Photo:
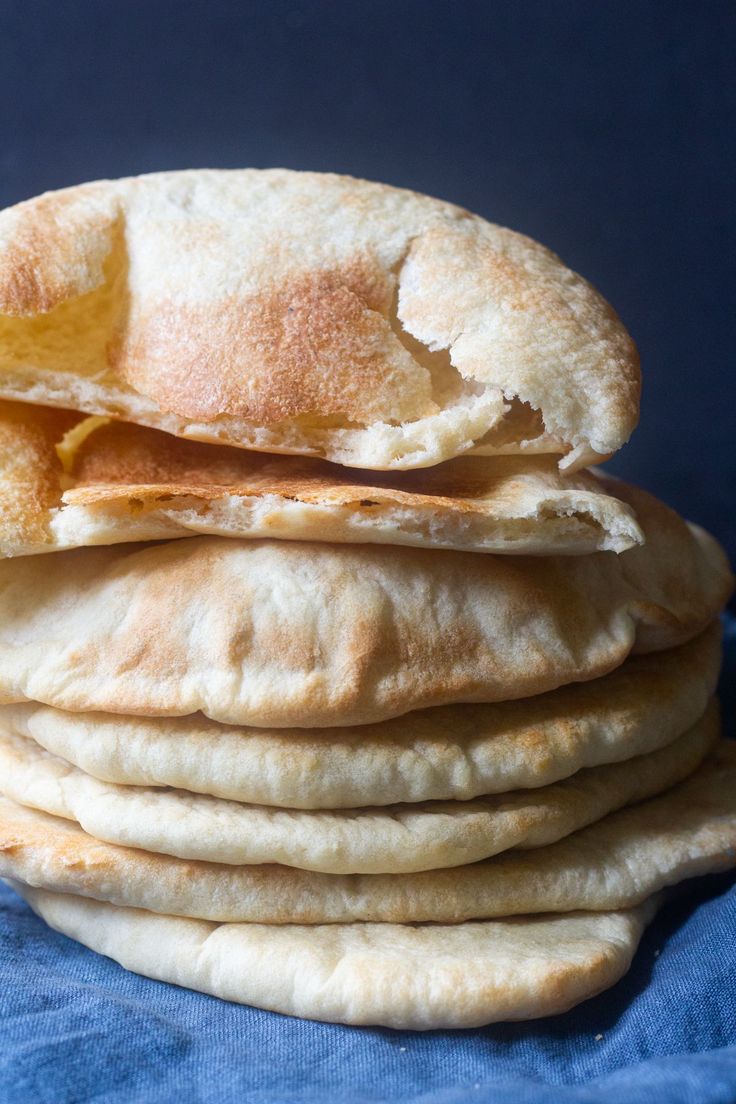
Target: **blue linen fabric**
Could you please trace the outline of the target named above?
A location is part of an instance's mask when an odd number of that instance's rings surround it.
[[[736,1099],[736,881],[729,875],[699,880],[668,904],[646,934],[629,974],[612,989],[564,1015],[529,1023],[497,1025],[475,1030],[417,1033],[317,1024],[255,1010],[138,977],[49,930],[9,888],[0,890],[0,1104],[190,1104],[516,1104],[652,1104],[732,1104]],[[736,618],[726,622],[727,646],[722,691],[728,730],[736,736]]]

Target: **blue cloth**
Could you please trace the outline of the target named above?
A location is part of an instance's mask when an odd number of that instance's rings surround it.
[[[0,891],[0,1104],[246,1104],[614,1104],[732,1104],[736,1099],[736,884],[730,874],[698,881],[664,909],[644,938],[630,973],[616,987],[562,1016],[535,1022],[452,1032],[410,1033],[310,1023],[238,1006],[135,976],[46,928],[9,889]],[[736,733],[736,619],[727,624],[727,658],[722,689],[730,732]]]

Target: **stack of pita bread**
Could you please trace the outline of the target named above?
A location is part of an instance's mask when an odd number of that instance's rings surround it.
[[[718,616],[732,588],[729,567],[716,541],[644,492],[587,469],[622,446],[637,423],[639,379],[634,346],[614,312],[585,281],[538,244],[434,199],[342,177],[275,171],[196,172],[90,184],[39,197],[0,216],[0,870],[51,926],[138,972],[226,998],[308,1018],[414,1028],[457,1027],[557,1013],[613,984],[624,972],[667,886],[736,864],[736,748],[721,740],[714,692],[720,659]]]

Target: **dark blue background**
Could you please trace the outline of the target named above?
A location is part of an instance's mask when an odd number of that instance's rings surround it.
[[[640,346],[646,381],[641,428],[612,468],[648,487],[715,531],[736,555],[734,410],[736,327],[733,223],[736,17],[734,0],[660,0],[341,0],[178,0],[5,0],[0,3],[0,205],[85,179],[176,167],[274,165],[348,172],[438,194],[543,240],[598,285],[620,312]]]

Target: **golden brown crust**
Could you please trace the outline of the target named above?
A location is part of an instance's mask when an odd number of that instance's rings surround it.
[[[0,402],[0,548],[54,548],[49,528],[50,511],[59,505],[62,492],[61,482],[62,466],[54,446],[82,416],[68,411],[40,408]]]
[[[246,171],[169,173],[89,185],[45,196],[0,214],[0,308],[7,316],[0,328],[0,395],[120,416],[182,435],[258,449],[319,455],[360,468],[426,467],[482,445],[523,451],[529,440],[505,429],[506,400],[518,399],[541,412],[547,432],[534,437],[534,448],[569,454],[572,465],[619,448],[637,423],[639,379],[635,348],[617,317],[594,290],[537,243],[441,202],[389,187],[327,174]],[[84,312],[72,305],[86,295]]]
[[[113,548],[84,548],[56,555],[52,570],[36,556],[0,561],[0,698],[5,701],[37,700],[63,709],[162,716],[201,712],[225,724],[308,727],[365,724],[414,710],[459,701],[491,702],[531,696],[570,682],[596,678],[619,666],[630,653],[672,648],[698,634],[717,616],[733,586],[729,567],[719,544],[643,492],[620,489],[635,502],[647,544],[620,554],[558,557],[486,556],[424,548],[268,540],[223,540],[215,537]]]
[[[104,185],[82,186],[40,196],[4,212],[0,232],[0,313],[16,316],[28,316],[48,312],[69,299],[93,290],[103,279],[101,265],[109,248],[109,237],[112,221],[109,204],[105,204]],[[94,205],[88,209],[86,203],[92,192]]]
[[[630,508],[604,491],[602,484],[588,473],[562,477],[553,457],[462,458],[419,471],[385,474],[344,468],[310,458],[278,456],[183,440],[151,429],[120,422],[98,425],[101,421],[42,407],[0,402],[0,553],[22,555],[79,546],[212,533],[226,536],[422,545],[504,553],[585,553],[599,549],[623,550],[644,539]],[[61,438],[76,418],[79,422],[73,436]],[[29,438],[39,441],[35,453],[28,453]]]
[[[552,457],[497,457],[490,461],[470,456],[430,468],[403,473],[386,473],[346,469],[317,459],[277,456],[182,440],[151,429],[123,423],[112,423],[99,428],[87,437],[75,456],[72,472],[75,486],[65,493],[65,501],[90,503],[118,493],[151,496],[192,493],[204,496],[276,494],[312,503],[373,506],[389,501],[412,507],[444,507],[460,514],[484,512],[492,500],[498,509],[511,508],[535,477],[552,492],[556,488],[599,493],[602,484],[586,473],[567,479],[560,478]]]
[[[197,422],[210,422],[224,414],[240,416],[269,425],[308,415],[342,418],[350,422],[397,422],[433,415],[439,409],[432,399],[430,374],[413,360],[386,324],[396,278],[370,258],[358,257],[339,270],[309,273],[281,282],[249,297],[230,296],[215,307],[160,302],[139,316],[135,329],[114,352],[117,371],[136,390],[153,398],[162,408]],[[201,337],[206,334],[206,355]]]

